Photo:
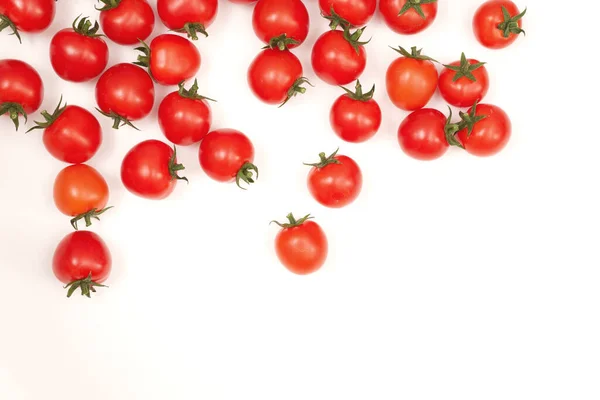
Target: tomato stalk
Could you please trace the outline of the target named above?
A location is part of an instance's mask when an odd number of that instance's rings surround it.
[[[300,42],[292,38],[288,38],[286,33],[282,34],[282,35],[274,37],[270,39],[268,44],[261,49],[278,49],[282,51],[288,50],[290,45],[299,45]]]
[[[411,8],[415,10],[419,15],[421,18],[425,19],[426,17],[420,5],[434,3],[438,1],[436,0],[407,0],[407,1],[404,5],[399,12],[398,16],[400,16],[404,14],[410,10]]]
[[[320,169],[330,164],[341,164],[341,162],[336,158],[335,158],[339,150],[339,147],[338,149],[329,156],[328,156],[323,152],[319,153],[320,161],[317,163],[304,163],[304,165],[314,167]]]
[[[504,21],[497,26],[498,29],[502,31],[503,38],[508,38],[512,33],[517,35],[522,33],[525,34],[525,31],[519,27],[518,22],[526,14],[527,8],[519,14],[511,17],[507,9],[502,5],[502,10]]]
[[[447,119],[445,127],[444,126],[445,137],[449,145],[459,147],[464,149],[464,147],[456,137],[456,133],[461,130],[461,125],[456,123],[451,122],[453,114],[452,109],[448,106],[449,111],[449,115]]]
[[[180,33],[186,33],[188,37],[192,40],[198,40],[198,32],[207,37],[209,36],[203,24],[198,22],[189,22],[184,24],[183,28],[171,30]]]
[[[95,287],[108,287],[93,281],[92,279],[92,275],[91,271],[86,278],[79,280],[74,281],[68,284],[63,288],[68,289],[67,296],[69,299],[73,293],[79,288],[81,289],[81,295],[91,298],[91,292],[96,292]]]
[[[330,13],[330,15],[324,15],[322,12],[321,15],[322,17],[330,21],[329,25],[332,30],[336,30],[338,26],[342,28],[344,30],[351,27],[352,25],[345,19],[335,12],[333,6],[331,6]]]
[[[45,129],[52,125],[61,114],[63,113],[67,106],[67,104],[61,107],[62,102],[64,98],[61,96],[58,104],[54,111],[50,114],[47,110],[42,111],[41,114],[45,120],[44,122],[34,121],[36,125],[29,129],[26,133],[28,133],[36,129]]]
[[[139,131],[139,128],[132,124],[130,120],[118,114],[113,111],[108,112],[105,112],[98,108],[96,108],[97,111],[103,115],[112,119],[113,119],[113,129],[118,129],[126,125],[131,127]]]
[[[444,65],[446,68],[456,72],[453,78],[453,82],[456,82],[459,78],[465,77],[473,82],[478,81],[472,73],[474,71],[486,64],[485,62],[479,62],[474,64],[470,64],[463,51],[461,55],[460,64],[459,66],[448,65]]]
[[[350,27],[345,27],[343,35],[344,37],[350,44],[355,50],[360,55],[359,47],[367,44],[372,40],[370,39],[361,43],[360,38],[367,26],[357,29],[353,33],[350,31]]]
[[[299,77],[287,91],[286,99],[277,107],[280,108],[286,104],[289,100],[299,94],[304,94],[306,91],[306,87],[300,86],[305,83],[306,83],[314,87],[310,81],[305,77]]]
[[[258,179],[259,174],[258,167],[250,162],[247,162],[242,165],[236,176],[236,183],[239,188],[246,190],[245,188],[241,186],[240,181],[242,181],[249,185],[255,183],[255,179]],[[253,173],[256,173],[256,178],[254,178]]]
[[[398,46],[398,49],[394,48],[390,46],[391,49],[397,52],[403,56],[407,58],[412,58],[417,60],[430,61],[438,63],[440,62],[428,56],[421,54],[423,49],[419,49],[418,50],[416,46],[411,47],[411,51],[410,54],[407,50],[400,46]]]
[[[117,7],[120,5],[121,0],[99,0],[100,2],[104,4],[104,6],[100,8],[96,7],[95,6],[96,10],[101,11],[105,11],[116,8]]]
[[[464,149],[464,146],[456,138],[456,134],[460,131],[466,128],[467,130],[467,136],[470,136],[476,123],[488,117],[487,115],[476,115],[476,113],[478,102],[476,101],[473,106],[470,113],[460,112],[461,122],[457,123],[451,123],[452,111],[449,106],[450,113],[445,128],[446,139],[449,145],[459,147]]]
[[[99,216],[105,212],[114,207],[112,206],[99,210],[95,208],[85,213],[80,214],[71,219],[70,222],[72,226],[75,230],[78,230],[77,222],[82,219],[85,221],[86,227],[93,225],[91,219],[93,218],[100,221]]]
[[[0,14],[0,31],[1,33],[4,29],[9,28],[12,30],[12,34],[11,32],[10,35],[15,35],[18,39],[21,44],[22,42],[21,37],[19,33],[18,29],[14,23],[6,16],[2,14]]]
[[[19,127],[19,116],[22,115],[27,123],[27,114],[23,108],[21,104],[13,102],[7,102],[0,105],[0,115],[8,114],[10,118],[13,122],[17,131]]]
[[[354,92],[342,86],[340,86],[346,93],[347,96],[352,99],[363,102],[369,101],[373,98],[375,90],[375,83],[368,93],[363,93],[362,86],[359,80],[357,81]]]
[[[181,97],[190,99],[195,100],[207,100],[211,101],[216,102],[216,100],[198,94],[198,88],[199,90],[197,79],[195,79],[191,87],[188,89],[185,88],[185,81],[180,82],[178,85],[179,88],[178,93]]]
[[[281,227],[285,229],[299,226],[303,224],[307,221],[307,220],[315,218],[308,214],[298,220],[295,219],[292,213],[290,213],[285,217],[289,220],[288,221],[287,223],[281,223],[275,220],[271,221],[271,223],[274,223]]]
[[[92,22],[86,16],[80,20],[81,15],[74,20],[72,26],[73,30],[77,33],[92,38],[105,36],[105,35],[97,33],[100,27],[96,20],[92,27]]]
[[[168,168],[170,175],[172,179],[180,180],[184,180],[185,181],[189,184],[189,180],[185,177],[180,177],[178,174],[179,171],[185,170],[185,168],[183,164],[177,163],[176,156],[176,150],[177,152],[176,146],[173,146],[173,153],[169,161],[169,164]]]

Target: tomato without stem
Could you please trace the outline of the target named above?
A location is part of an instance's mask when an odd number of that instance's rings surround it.
[[[312,50],[311,60],[313,68],[318,77],[329,84],[336,85],[345,85],[357,80],[364,70],[366,66],[366,51],[363,45],[368,42],[360,42],[359,40],[365,28],[358,29],[352,34],[347,26],[344,31],[334,30],[329,31],[320,36],[315,43]]]
[[[449,147],[446,137],[447,133],[451,128],[450,118],[447,119],[440,111],[434,109],[424,108],[413,112],[406,117],[401,124],[398,130],[398,139],[401,149],[408,155],[419,160],[434,160],[444,155]]]
[[[333,10],[341,18],[345,20],[352,26],[361,26],[366,24],[373,16],[375,14],[377,2],[376,0],[319,0],[319,4],[321,11],[324,16],[331,16]]]
[[[474,155],[483,157],[493,155],[501,151],[507,144],[510,139],[512,131],[512,127],[511,122],[508,116],[501,108],[494,105],[484,104],[477,104],[469,109],[468,113],[461,113],[464,128],[457,133],[458,145],[462,147],[469,153]]]
[[[254,31],[259,39],[268,44],[272,38],[284,35],[295,41],[287,46],[291,48],[298,46],[306,39],[309,29],[309,17],[307,9],[301,0],[259,0],[254,8],[252,21]]]
[[[40,76],[35,69],[23,61],[10,59],[0,60],[0,115],[7,114],[13,122],[17,131],[19,127],[19,116],[22,115],[27,121],[27,115],[37,110],[42,103],[44,92],[43,84]]]
[[[404,34],[414,34],[422,31],[431,25],[437,16],[437,0],[380,0],[379,8],[384,20],[388,26],[397,33]]]
[[[9,27],[21,43],[20,31],[29,32],[33,33],[43,31],[48,28],[54,19],[55,11],[55,0],[29,0],[25,1],[19,0],[0,0],[0,31]]]
[[[126,45],[137,44],[140,40],[144,40],[149,37],[153,30],[155,21],[153,10],[146,0],[99,0],[105,5],[100,9],[100,22],[102,29],[108,38],[119,44]]]
[[[515,3],[509,0],[490,0],[483,3],[478,9],[474,15],[473,22],[473,31],[478,41],[484,46],[491,49],[499,49],[504,48],[513,43],[524,30],[522,28],[522,19],[526,13],[526,9],[521,13]]]
[[[327,207],[334,208],[341,208],[346,206],[353,202],[357,198],[361,191],[363,182],[361,170],[355,161],[349,157],[342,155],[337,155],[337,150],[328,157],[323,153],[319,153],[320,161],[314,164],[305,164],[313,167],[309,173],[308,178],[308,187],[311,194],[319,203]]]
[[[369,139],[375,135],[380,127],[382,119],[382,113],[380,107],[373,98],[375,86],[367,93],[363,93],[361,83],[357,81],[355,93],[343,87],[346,92],[335,101],[330,111],[330,122],[333,130],[340,138],[346,141],[356,143],[363,142]]]
[[[482,100],[487,93],[489,88],[489,77],[486,69],[483,63],[473,59],[467,59],[463,52],[460,60],[444,66],[444,71],[440,74],[439,81],[439,87],[442,97],[450,104],[457,107],[468,107]]]
[[[165,26],[171,30],[187,34],[193,41],[198,39],[198,33],[208,36],[206,29],[215,19],[218,11],[218,0],[158,0],[157,5],[158,14]]]

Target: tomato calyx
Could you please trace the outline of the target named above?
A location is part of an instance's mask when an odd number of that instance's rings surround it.
[[[518,22],[526,14],[527,8],[519,14],[511,17],[507,9],[503,6],[501,6],[504,19],[502,23],[498,24],[497,28],[502,31],[503,38],[509,38],[510,34],[514,34],[518,35],[522,33],[526,34],[524,30],[518,26]]]
[[[216,102],[216,100],[198,94],[198,83],[196,78],[191,87],[188,89],[185,88],[185,81],[180,82],[178,85],[179,88],[178,93],[181,97],[190,99],[195,100],[207,100],[211,101]]]
[[[410,53],[405,49],[401,46],[398,46],[398,49],[394,48],[390,46],[390,48],[405,57],[408,58],[416,59],[417,60],[430,61],[438,63],[440,62],[426,55],[422,54],[422,49],[417,49],[416,45],[411,47],[411,51]]]
[[[93,218],[100,221],[99,216],[113,207],[114,206],[110,206],[103,209],[99,210],[95,208],[85,213],[80,214],[71,219],[70,222],[72,226],[75,230],[78,230],[77,222],[82,219],[85,221],[86,227],[93,225],[91,219]]]
[[[466,113],[461,111],[459,114],[462,120],[459,124],[461,130],[467,127],[467,136],[470,136],[475,124],[484,119],[488,117],[487,115],[481,115],[477,116],[476,113],[478,102],[477,100],[473,105],[470,113]]]
[[[346,92],[346,96],[352,99],[357,101],[366,102],[372,99],[375,91],[375,83],[369,92],[363,93],[362,86],[360,83],[360,80],[357,80],[354,92],[342,86],[339,86]]]
[[[282,51],[288,50],[290,45],[299,45],[300,42],[292,38],[288,38],[286,33],[281,35],[270,39],[268,44],[261,49],[278,49]]]
[[[25,132],[28,133],[34,130],[39,129],[45,129],[52,125],[64,111],[67,106],[66,102],[61,108],[63,97],[61,96],[58,104],[54,111],[50,114],[47,110],[42,111],[41,114],[45,120],[45,122],[33,121],[36,125]]]
[[[21,104],[14,102],[7,102],[0,104],[0,115],[8,114],[10,118],[13,122],[17,131],[18,131],[19,127],[19,116],[22,115],[27,123],[27,114],[23,108]]]
[[[208,33],[205,28],[204,24],[197,22],[189,22],[184,24],[183,28],[171,30],[171,31],[182,33],[186,33],[188,38],[192,40],[198,40],[198,33],[200,33],[206,37],[209,37]]]
[[[330,21],[329,26],[332,30],[336,30],[338,26],[345,30],[347,28],[351,27],[351,24],[347,20],[343,18],[338,14],[335,11],[332,4],[330,11],[330,15],[324,15],[322,12],[321,15],[322,17]]]
[[[359,47],[367,44],[372,40],[370,39],[361,43],[360,38],[367,26],[354,30],[356,31],[352,33],[348,25],[344,30],[343,36],[350,44],[355,50],[359,55]]]
[[[81,14],[74,21],[72,25],[73,31],[81,35],[93,38],[105,36],[105,35],[97,33],[100,27],[97,20],[92,26],[92,22],[89,19],[89,17],[83,17],[80,21]]]
[[[109,287],[98,283],[92,280],[92,275],[91,271],[86,278],[74,281],[63,287],[68,290],[67,293],[67,297],[70,298],[75,291],[79,288],[81,289],[81,295],[91,298],[91,293],[96,292],[95,287]]]
[[[448,144],[452,146],[456,146],[464,149],[464,147],[456,137],[457,132],[458,132],[462,129],[460,123],[453,123],[451,122],[453,114],[452,109],[448,106],[449,111],[449,115],[447,119],[445,127],[444,126],[445,137]]]
[[[342,164],[336,157],[337,154],[339,150],[339,147],[338,149],[329,156],[328,156],[323,152],[319,153],[320,161],[317,163],[304,163],[304,165],[314,167],[318,169],[324,168],[328,165],[333,164]]]
[[[480,68],[487,63],[483,62],[479,62],[474,64],[470,64],[463,51],[461,55],[460,64],[459,66],[448,65],[444,65],[446,68],[456,72],[453,78],[453,82],[456,82],[459,78],[465,77],[475,83],[477,80],[472,72]]]
[[[105,11],[113,9],[119,6],[121,1],[122,0],[97,0],[104,4],[101,8],[95,7],[97,11]]]
[[[113,119],[113,124],[112,128],[114,129],[118,129],[126,125],[131,127],[134,129],[139,131],[139,128],[132,124],[130,120],[118,114],[113,111],[107,112],[105,112],[98,108],[96,108],[97,111],[103,115],[109,118]]]
[[[421,18],[425,19],[426,17],[420,5],[434,3],[438,1],[436,0],[407,0],[407,1],[404,5],[399,12],[398,16],[401,16],[410,10],[411,8],[414,9]]]
[[[249,162],[245,162],[237,173],[236,178],[236,183],[239,188],[246,191],[246,188],[242,187],[240,183],[242,181],[249,185],[255,183],[255,180],[258,179],[259,173],[257,166]],[[256,172],[256,178],[252,175]]]
[[[309,84],[310,86],[315,87],[306,77],[299,77],[288,90],[286,99],[277,107],[280,108],[286,104],[289,100],[299,94],[304,94],[307,89],[301,85],[305,83]]]
[[[149,74],[150,72],[149,66],[150,64],[151,50],[149,46],[142,40],[138,41],[143,45],[139,47],[137,47],[133,50],[139,51],[143,54],[139,55],[138,56],[137,61],[132,63],[139,66],[140,66],[144,68],[148,68]]]
[[[189,181],[186,177],[182,177],[178,175],[179,170],[180,171],[185,170],[185,166],[183,164],[177,163],[176,156],[176,152],[177,150],[175,144],[173,147],[173,153],[169,161],[168,168],[171,178],[171,180],[183,180],[187,182],[189,185]]]
[[[0,32],[7,28],[9,28],[13,31],[8,35],[12,35],[16,36],[20,43],[22,43],[21,37],[19,33],[19,31],[15,24],[6,16],[2,14],[0,14]]]
[[[289,221],[286,223],[281,223],[275,220],[271,221],[271,223],[275,223],[276,224],[282,228],[287,229],[297,227],[305,223],[306,221],[315,218],[308,214],[298,220],[294,219],[293,213],[289,213],[286,217]]]

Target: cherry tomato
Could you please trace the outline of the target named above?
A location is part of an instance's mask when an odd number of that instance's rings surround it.
[[[35,69],[23,61],[10,59],[0,60],[0,115],[8,114],[18,131],[19,125],[19,115],[23,115],[27,121],[27,115],[37,110],[42,103],[44,92],[43,84],[40,76]]]
[[[69,234],[61,240],[55,251],[52,264],[54,273],[58,280],[66,284],[68,298],[78,289],[82,290],[80,294],[90,297],[92,292],[96,292],[96,287],[105,287],[101,284],[106,281],[110,274],[112,265],[112,260],[111,255],[105,243],[97,234],[87,231],[77,231]]]
[[[109,208],[105,208],[109,197],[109,189],[107,183],[99,172],[95,169],[85,164],[76,164],[67,167],[60,171],[55,180],[53,192],[54,200],[56,207],[64,214],[68,216],[74,217],[71,221],[72,226],[77,230],[77,222],[82,219],[86,222],[86,226],[91,226],[91,218],[99,219],[98,216],[104,213]]]
[[[253,164],[254,158],[254,148],[250,140],[242,133],[236,130],[230,129],[220,129],[211,132],[202,140],[199,150],[199,161],[202,168],[208,176],[217,181],[224,182],[235,182],[241,189],[241,180],[247,184],[251,184],[255,182],[254,173],[258,179],[258,168]]]
[[[400,46],[398,50],[394,49],[403,56],[393,61],[388,68],[386,75],[386,86],[388,95],[393,104],[397,107],[407,111],[411,111],[419,109],[423,107],[430,101],[436,90],[438,82],[438,75],[437,70],[430,57],[421,54],[422,51],[413,46],[410,54]]]
[[[507,114],[499,107],[487,104],[477,104],[469,110],[467,114],[460,113],[466,127],[458,132],[457,135],[460,144],[468,153],[482,157],[494,155],[503,149],[509,141],[512,131],[512,127],[511,122]]]
[[[172,92],[163,99],[159,107],[158,114],[158,120],[162,131],[168,140],[177,145],[190,145],[201,141],[209,132],[212,121],[212,115],[210,106],[206,100],[212,100],[198,94],[198,85],[196,79],[191,88],[186,91],[183,81],[179,86],[179,91]]]
[[[385,22],[391,29],[397,33],[404,34],[414,34],[422,31],[431,25],[435,19],[437,14],[437,0],[380,0],[379,8]]]
[[[8,27],[18,39],[21,42],[19,31],[29,32],[33,33],[43,31],[48,28],[54,19],[55,11],[55,0],[0,0],[0,31]]]
[[[311,194],[319,203],[327,207],[334,208],[341,208],[346,206],[353,202],[361,192],[363,180],[361,170],[354,160],[349,157],[342,155],[337,156],[337,151],[328,157],[323,153],[319,153],[320,161],[314,164],[305,164],[313,167],[309,173],[308,178],[308,187]]]
[[[298,220],[297,221],[291,213],[287,216],[288,220],[287,224],[274,221],[282,228],[277,235],[275,239],[275,247],[276,253],[281,263],[290,271],[299,275],[305,275],[313,273],[320,269],[326,261],[328,250],[328,243],[327,238],[323,230],[317,223],[310,221],[311,217],[308,215]]]
[[[128,63],[121,63],[110,68],[103,73],[96,84],[96,100],[102,114],[114,120],[113,128],[117,129],[125,124],[134,127],[131,122],[142,118],[146,116],[151,112],[154,102],[154,85],[148,73],[141,68]]]
[[[344,32],[337,30],[331,30],[321,35],[317,40],[313,46],[311,60],[313,68],[318,77],[329,84],[336,85],[343,85],[348,84],[358,79],[366,67],[366,51],[364,47],[365,42],[360,42],[359,40],[364,28],[359,29],[352,34],[347,27]]]
[[[377,2],[376,0],[319,0],[319,4],[321,11],[324,16],[331,16],[331,9],[341,18],[347,21],[351,25],[356,27],[365,25],[373,16],[375,14]]]
[[[50,43],[50,59],[53,69],[61,78],[69,81],[78,82],[88,81],[98,76],[106,68],[108,61],[108,47],[100,34],[96,34],[99,28],[97,21],[92,28],[91,22],[86,18],[81,19],[78,23],[79,16],[73,23],[72,28],[63,29],[55,34]]]
[[[265,43],[269,43],[271,39],[285,34],[289,38],[295,40],[287,46],[291,48],[298,46],[306,39],[309,29],[309,17],[307,9],[301,0],[259,0],[256,5],[253,12],[253,28],[258,38]]]
[[[381,108],[373,98],[375,86],[368,92],[363,94],[361,83],[357,81],[355,93],[343,87],[346,92],[335,101],[330,111],[330,122],[333,130],[340,138],[346,141],[356,143],[363,142],[371,138],[376,134],[381,124],[382,118]]]
[[[143,53],[135,64],[145,67],[149,67],[149,71],[152,77],[159,83],[165,85],[175,85],[196,75],[200,67],[201,61],[200,53],[193,43],[187,39],[176,35],[168,34],[162,34],[153,39],[149,47],[144,43],[143,47],[135,48]]]
[[[153,31],[155,20],[153,10],[146,0],[98,0],[105,4],[100,10],[100,22],[102,29],[108,38],[117,43],[123,45],[137,44],[141,40],[147,39]]]
[[[427,108],[414,111],[405,118],[398,129],[398,139],[401,149],[408,155],[419,160],[434,160],[444,155],[449,147],[446,137],[447,133],[453,125],[450,122],[451,117],[447,118],[438,110]],[[452,133],[456,132],[456,128]]]
[[[450,104],[457,107],[468,107],[477,102],[481,101],[487,93],[489,88],[489,79],[487,71],[483,63],[473,59],[467,59],[463,52],[460,60],[445,66],[444,70],[440,75],[438,84],[442,97]]]
[[[157,5],[157,9],[159,16],[166,27],[173,31],[185,33],[193,40],[198,40],[198,32],[208,37],[206,29],[215,19],[218,11],[218,0],[158,0]]]
[[[504,48],[513,43],[524,30],[522,28],[522,19],[526,13],[526,9],[521,13],[515,3],[509,0],[488,0],[481,5],[476,12],[473,19],[473,31],[478,41],[484,46],[491,49],[499,49]]]
[[[174,191],[178,179],[187,181],[187,178],[178,176],[178,171],[186,169],[183,165],[177,163],[176,153],[176,149],[170,147],[166,144],[157,140],[146,140],[133,147],[126,155],[122,163],[121,170],[121,178],[124,185],[130,192],[144,198],[156,200],[164,199]]]

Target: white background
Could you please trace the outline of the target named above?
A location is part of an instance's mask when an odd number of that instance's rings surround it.
[[[58,242],[71,230],[68,219],[55,209],[52,199],[53,178],[65,165],[52,158],[43,147],[40,133],[15,132],[9,118],[0,118],[0,400],[66,399],[351,400],[434,399],[571,399],[600,399],[600,287],[598,163],[599,135],[597,101],[597,2],[527,1],[526,34],[507,50],[493,51],[481,47],[471,34],[471,16],[481,0],[440,0],[438,18],[429,30],[408,38],[392,33],[377,15],[366,31],[368,66],[361,79],[364,86],[377,85],[376,95],[385,119],[375,139],[361,145],[342,144],[329,128],[328,109],[341,90],[318,81],[310,65],[310,47],[328,24],[319,18],[317,0],[306,0],[312,22],[309,38],[296,52],[315,87],[280,109],[262,104],[248,91],[246,69],[261,46],[251,27],[251,7],[221,1],[218,18],[198,44],[203,62],[198,77],[202,93],[216,99],[213,128],[230,127],[242,130],[254,141],[261,177],[247,192],[206,178],[197,161],[197,146],[178,149],[191,184],[180,184],[169,200],[153,202],[137,198],[124,190],[119,177],[120,162],[131,146],[147,138],[162,138],[156,120],[157,103],[174,88],[158,87],[154,113],[138,124],[142,132],[126,128],[113,132],[110,121],[101,118],[105,143],[90,163],[106,177],[111,189],[111,211],[92,227],[108,244],[115,259],[109,285],[90,300],[79,296],[69,299],[51,271],[51,257]],[[397,54],[386,46],[423,46],[427,54],[446,63],[459,58],[461,52],[487,62],[492,85],[485,101],[502,106],[512,118],[514,132],[509,146],[496,157],[481,160],[454,148],[435,163],[416,162],[402,153],[396,141],[396,129],[406,114],[392,106],[384,91],[385,70]],[[42,74],[46,90],[42,109],[53,109],[62,93],[69,103],[94,109],[94,83],[76,84],[60,81],[48,63],[48,46],[52,35],[80,14],[98,17],[90,0],[59,0],[56,20],[44,34],[24,36],[22,45],[5,33],[0,34],[0,58],[23,58]],[[312,212],[329,237],[331,251],[326,265],[319,273],[306,277],[293,276],[278,263],[272,247],[277,227],[267,223],[292,211],[298,215]],[[306,161],[316,160],[319,151],[331,152],[338,146],[361,165],[366,183],[358,202],[343,210],[328,210],[315,203],[306,190]],[[135,60],[133,49],[110,44],[110,64]],[[446,111],[438,93],[430,105]],[[153,36],[167,31],[158,20]]]

